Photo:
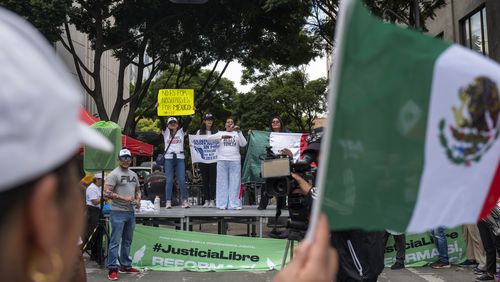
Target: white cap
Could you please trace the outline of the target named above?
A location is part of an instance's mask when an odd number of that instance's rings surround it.
[[[132,156],[130,151],[127,149],[122,149],[121,151],[120,149],[119,156],[119,157],[126,156],[130,156],[130,157]]]
[[[0,191],[4,191],[17,185],[28,182],[54,169],[68,160],[76,153],[82,144],[88,145],[104,151],[112,151],[112,145],[106,138],[79,121],[79,112],[82,100],[81,90],[74,81],[69,72],[57,58],[54,50],[42,36],[28,23],[16,15],[4,9],[0,8],[0,95],[0,154],[2,161],[0,167],[2,174],[0,178]]]
[[[172,117],[168,118],[167,124],[171,123],[173,121],[177,122],[177,119],[175,117]]]
[[[98,172],[94,174],[94,178],[97,179],[102,179],[102,172]]]

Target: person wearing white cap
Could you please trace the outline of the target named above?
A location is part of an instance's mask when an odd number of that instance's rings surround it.
[[[0,8],[0,130],[0,169],[2,173],[0,180],[0,250],[0,270],[2,274],[1,281],[70,281],[74,276],[76,263],[82,262],[77,240],[84,225],[84,213],[79,185],[78,168],[75,157],[81,145],[85,144],[104,151],[112,151],[112,145],[106,138],[79,121],[79,112],[82,100],[80,89],[55,55],[52,47],[32,26],[16,15],[4,9]],[[80,271],[80,280],[86,280],[82,263]]]
[[[179,127],[177,119],[174,117],[168,117],[167,124],[165,127],[163,119],[160,119],[161,125],[162,126],[161,131],[164,139],[165,147],[164,157],[165,157],[164,167],[166,178],[166,208],[172,208],[172,194],[174,174],[176,177],[181,194],[182,202],[182,208],[189,208],[188,197],[185,180],[185,157],[183,147],[185,133],[193,117],[188,117],[187,119],[181,127]]]
[[[136,173],[129,169],[132,158],[131,152],[125,148],[119,151],[118,160],[119,166],[109,173],[105,180],[104,191],[106,197],[112,199],[109,217],[111,225],[111,236],[108,248],[108,253],[107,266],[109,270],[108,277],[109,280],[118,280],[118,270],[123,273],[139,273],[140,271],[131,266],[132,261],[129,257],[133,234],[136,222],[134,208],[140,209],[140,203],[141,197],[139,179]],[[120,268],[117,263],[118,255],[120,260]],[[117,251],[120,246],[120,252]]]
[[[102,172],[98,172],[93,175],[93,180],[91,184],[87,187],[86,192],[87,219],[87,233],[84,242],[87,242],[94,230],[98,224],[101,210],[100,209],[102,184],[103,182],[102,176]],[[95,239],[93,242],[89,242],[91,252],[90,259],[96,261],[100,258],[98,257],[99,247],[99,243],[98,245]]]

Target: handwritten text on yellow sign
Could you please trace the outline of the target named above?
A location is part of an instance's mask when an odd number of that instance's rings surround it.
[[[160,89],[158,95],[158,116],[175,116],[190,115],[194,114],[194,89]]]

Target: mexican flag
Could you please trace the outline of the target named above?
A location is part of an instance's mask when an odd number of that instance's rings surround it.
[[[307,142],[304,141],[308,134],[298,133],[272,132],[253,130],[249,138],[242,174],[242,183],[263,183],[266,181],[260,177],[261,162],[266,156],[266,147],[271,146],[272,151],[278,155],[278,151],[287,148],[292,151],[294,160],[295,161],[300,158],[301,154],[307,147]]]
[[[500,153],[499,122],[500,102],[499,94],[500,80],[500,67],[497,63],[474,51],[408,29],[385,23],[371,15],[359,0],[345,0],[341,9],[336,41],[336,49],[329,98],[329,116],[322,143],[319,168],[319,205],[313,209],[316,216],[320,209],[328,215],[330,226],[337,230],[356,228],[371,230],[391,229],[396,231],[421,232],[440,226],[451,227],[466,223],[475,223],[494,206],[500,194]]]

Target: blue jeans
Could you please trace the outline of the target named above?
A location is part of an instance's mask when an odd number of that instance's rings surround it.
[[[165,190],[166,188],[166,201],[170,201],[172,197],[173,182],[174,176],[174,172],[177,179],[177,181],[180,189],[182,200],[187,200],[188,195],[186,188],[185,179],[185,163],[184,159],[165,159],[165,165],[166,185]]]
[[[448,252],[448,245],[446,237],[444,233],[444,228],[442,227],[438,227],[430,232],[434,238],[434,241],[438,251],[439,255],[439,261],[443,262],[444,263],[449,263]]]
[[[118,248],[120,245],[120,252],[119,256],[120,264],[126,268],[131,267],[132,260],[129,257],[134,228],[135,228],[135,215],[134,211],[110,211],[110,217],[109,215],[112,230],[111,231],[111,236],[109,244],[108,252],[107,265],[108,269],[117,269],[118,267],[117,261],[118,255]]]
[[[241,178],[241,161],[230,161],[219,160],[217,163],[216,192],[216,202],[217,208],[222,209],[232,209],[241,208],[242,204],[239,198]]]

